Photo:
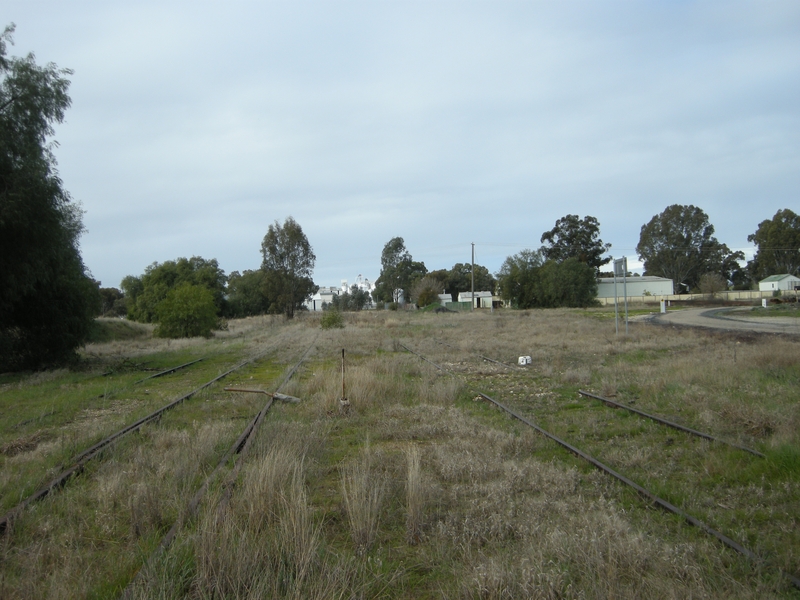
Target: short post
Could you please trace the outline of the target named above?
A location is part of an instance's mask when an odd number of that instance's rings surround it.
[[[346,413],[349,409],[350,403],[346,396],[345,377],[345,349],[342,349],[342,361],[341,365],[342,383],[342,394],[340,400],[340,412]]]

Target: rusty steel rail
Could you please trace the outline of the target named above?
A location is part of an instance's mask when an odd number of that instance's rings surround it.
[[[548,438],[554,441],[571,452],[587,461],[597,468],[629,486],[657,506],[682,518],[687,522],[719,540],[724,544],[755,562],[767,565],[767,561],[762,558],[747,548],[665,500],[654,494],[628,478],[612,469],[595,458],[538,426],[501,403],[485,394],[478,392],[481,397],[491,402],[509,414]],[[778,568],[778,570],[789,579],[794,586],[800,589],[800,579]]]
[[[234,387],[224,387],[224,391],[244,393],[264,394],[274,399],[290,403],[295,403],[300,401],[298,398],[277,392],[268,392],[263,390]]]
[[[580,390],[577,392],[585,397],[589,397],[610,405],[627,410],[634,413],[681,431],[715,442],[723,443],[762,458],[766,458],[764,454],[750,448],[724,440],[716,437],[673,422],[637,409],[586,391]]]
[[[443,372],[453,375],[452,372],[437,364],[399,342],[398,341],[398,345],[400,346],[410,353],[415,355],[422,360],[432,365]]]
[[[168,532],[162,539],[158,546],[138,570],[125,588],[120,598],[124,600],[133,597],[137,583],[142,579],[145,567],[165,552],[176,538],[186,519],[194,518],[201,502],[211,483],[218,475],[233,456],[242,452],[248,447],[253,433],[257,428],[274,402],[274,398],[270,396],[265,405],[246,427],[240,435],[220,460],[212,473],[208,476],[189,502],[183,515],[176,520]]]
[[[673,428],[708,440],[725,444],[762,458],[766,458],[764,454],[748,447],[724,440],[716,437],[645,412],[598,395],[582,390],[578,390],[579,394],[589,397],[610,405],[627,410],[634,413]],[[484,356],[479,354],[478,356],[483,359],[515,370],[523,370],[518,368]],[[438,343],[456,349],[451,345],[434,339]]]
[[[227,391],[262,393],[270,397],[264,406],[247,426],[221,459],[214,470],[205,480],[188,504],[184,514],[181,518],[177,519],[167,534],[162,539],[159,545],[138,570],[124,590],[120,598],[124,600],[132,597],[136,585],[141,579],[145,568],[167,550],[177,536],[186,519],[195,517],[200,504],[210,485],[218,476],[232,457],[238,454],[240,459],[244,457],[248,452],[255,433],[271,407],[275,399],[292,398],[277,392],[285,386],[306,359],[316,340],[316,336],[307,350],[303,354],[300,360],[289,372],[274,393],[258,390],[245,390],[234,388],[223,388]],[[243,461],[238,460],[224,486],[225,491],[220,504],[227,504]]]
[[[201,361],[205,358],[200,358],[178,366],[170,368],[149,376],[133,382],[133,385],[136,385],[145,381],[163,376],[184,368]]]
[[[501,361],[496,360],[485,356],[480,354],[477,354],[481,359],[497,364],[511,370],[518,371],[523,371],[518,366],[514,365],[510,365]],[[434,339],[435,342],[441,345],[443,345],[456,350],[460,350],[459,349],[445,342],[438,340]]]
[[[719,540],[723,544],[745,556],[754,562],[774,568],[787,578],[796,588],[800,589],[800,578],[793,575],[773,565],[747,548],[672,504],[649,491],[641,486],[590,455],[540,427],[498,401],[483,393],[476,390],[479,396],[492,403],[512,416],[586,461],[607,474],[626,484],[642,496],[657,506],[682,518],[687,522]],[[444,368],[431,361],[420,354],[400,344],[408,351],[429,363],[446,372]]]
[[[240,363],[204,384],[131,424],[121,429],[100,441],[78,455],[71,460],[71,466],[65,469],[57,476],[9,511],[0,520],[0,534],[6,533],[13,521],[31,504],[44,498],[55,490],[64,486],[69,479],[82,472],[89,461],[96,457],[107,447],[128,434],[139,429],[144,425],[160,417],[166,412],[232,373],[260,358],[265,353],[261,353]]]

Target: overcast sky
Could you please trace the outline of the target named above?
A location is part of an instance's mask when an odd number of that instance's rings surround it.
[[[74,69],[67,120],[56,129],[58,167],[66,188],[85,211],[81,255],[95,278],[114,288],[125,275],[140,275],[149,264],[193,255],[217,259],[225,273],[260,267],[260,244],[270,224],[291,215],[301,225],[317,256],[314,278],[319,286],[379,276],[381,249],[391,237],[402,236],[411,255],[432,270],[470,261],[470,243],[475,242],[476,261],[496,273],[506,256],[541,245],[540,236],[565,214],[595,215],[613,256],[634,259],[641,226],[672,204],[695,204],[708,214],[717,238],[733,249],[751,250],[746,237],[781,208],[800,210],[800,3],[796,0],[760,2],[709,1],[467,2],[341,2],[225,2],[5,0],[2,14],[17,27],[9,55],[36,54],[38,62]]]

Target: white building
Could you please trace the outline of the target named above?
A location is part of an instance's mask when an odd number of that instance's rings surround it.
[[[488,291],[476,291],[474,294],[474,308],[492,308],[493,294]],[[458,302],[470,302],[472,299],[472,292],[460,292],[458,298]]]
[[[622,298],[626,288],[628,297],[649,296],[668,296],[673,295],[673,281],[667,278],[652,276],[642,276],[640,277],[627,277],[624,285],[621,277],[617,277],[617,296]],[[609,278],[598,278],[597,298],[615,298],[614,281],[614,277]]]
[[[800,289],[800,278],[790,274],[783,274],[779,275],[774,275],[759,281],[759,291],[792,291]]]
[[[328,287],[320,287],[310,300],[306,301],[305,306],[309,311],[321,311],[326,306],[332,302],[334,297],[350,291],[350,287],[347,280],[342,280],[339,287],[330,286]],[[354,285],[360,290],[365,291],[369,294],[369,299],[365,309],[375,308],[374,306],[371,294],[375,287],[373,283],[359,274]]]
[[[313,295],[311,299],[306,301],[305,306],[310,311],[321,311],[324,307],[332,302],[333,298],[341,293],[341,289],[336,287],[320,287],[318,291]]]

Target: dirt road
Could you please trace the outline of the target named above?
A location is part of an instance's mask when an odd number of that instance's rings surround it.
[[[658,314],[653,318],[653,322],[683,326],[702,327],[721,330],[800,335],[800,318],[786,317],[758,317],[748,316],[748,312],[740,309],[724,308],[700,308],[669,311],[665,314]]]

